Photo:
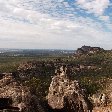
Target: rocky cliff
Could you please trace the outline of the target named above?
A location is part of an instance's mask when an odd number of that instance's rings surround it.
[[[44,110],[40,104],[37,97],[35,95],[31,94],[30,89],[28,87],[21,85],[22,84],[18,82],[20,81],[15,80],[15,79],[12,75],[11,73],[5,73],[3,77],[0,81],[0,102],[2,102],[2,105],[0,105],[0,109],[12,109],[17,110],[21,112],[44,112]]]
[[[76,52],[76,54],[80,55],[81,54],[92,54],[104,51],[104,49],[99,47],[96,47],[86,46],[85,45],[83,46],[82,47],[77,49]]]
[[[88,112],[89,109],[90,111],[91,112],[93,108],[92,104],[87,97],[85,93],[85,90],[81,88],[80,84],[75,80],[71,80],[67,74],[67,72],[66,74],[67,68],[65,67],[61,67],[59,71],[58,69],[56,74],[52,79],[52,81],[49,88],[49,92],[47,97],[48,101],[48,103],[52,109],[59,110],[61,110],[65,112]]]

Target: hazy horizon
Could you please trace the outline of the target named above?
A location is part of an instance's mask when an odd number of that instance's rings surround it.
[[[55,49],[49,48],[51,49],[41,48],[43,49],[35,48],[0,48],[0,50],[4,50],[2,49],[9,50],[73,50],[71,51],[76,50],[78,49]]]
[[[0,48],[23,49],[62,49],[75,50],[83,45],[100,47],[105,49],[108,50],[112,49],[112,1],[110,0],[0,0]]]

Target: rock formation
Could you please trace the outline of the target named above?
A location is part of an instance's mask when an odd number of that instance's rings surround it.
[[[71,80],[67,74],[67,68],[65,67],[61,67],[60,70],[57,70],[57,75],[52,78],[52,81],[49,88],[49,92],[47,97],[49,106],[53,109],[59,110],[63,110],[65,112],[87,112],[89,109],[90,111],[91,112],[93,107],[91,102],[88,99],[84,91],[85,90],[81,88],[78,82],[79,81],[73,80]]]
[[[4,109],[15,109],[21,112],[44,112],[44,110],[39,103],[38,99],[35,95],[31,94],[30,89],[28,87],[21,85],[22,84],[18,82],[20,81],[15,80],[15,79],[12,75],[11,73],[5,73],[5,74],[1,80],[0,81],[0,102],[2,102],[3,102],[1,106],[1,103],[0,104],[0,110],[1,108]]]
[[[99,47],[96,47],[86,46],[85,45],[83,46],[82,47],[77,49],[76,52],[76,54],[93,54],[99,52],[104,51],[104,49]]]

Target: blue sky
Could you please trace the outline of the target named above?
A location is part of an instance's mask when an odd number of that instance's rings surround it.
[[[98,46],[102,47],[106,49],[112,49],[112,0],[0,0],[0,48],[27,48],[48,49],[75,49],[84,45]]]

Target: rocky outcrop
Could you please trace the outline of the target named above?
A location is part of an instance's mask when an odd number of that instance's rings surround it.
[[[104,51],[104,49],[99,47],[96,47],[86,46],[85,45],[83,46],[82,47],[77,49],[76,52],[76,54],[80,54],[78,55],[83,54],[95,54],[93,53]]]
[[[21,112],[44,112],[44,110],[40,104],[38,99],[35,95],[31,94],[30,89],[28,87],[24,86],[16,80],[15,79],[12,75],[11,73],[5,73],[3,77],[0,81],[0,102],[3,102],[5,103],[1,105],[1,103],[0,104],[0,110],[1,108],[4,109],[15,109]]]
[[[93,107],[92,108],[92,104],[88,99],[85,93],[84,89],[81,88],[78,82],[79,81],[73,80],[71,80],[69,76],[68,76],[66,72],[67,70],[67,68],[65,67],[61,67],[60,70],[57,70],[57,75],[52,78],[52,81],[49,88],[49,92],[47,98],[49,106],[53,109],[59,110],[63,110],[65,112],[87,112],[89,109],[90,111],[91,112]]]

